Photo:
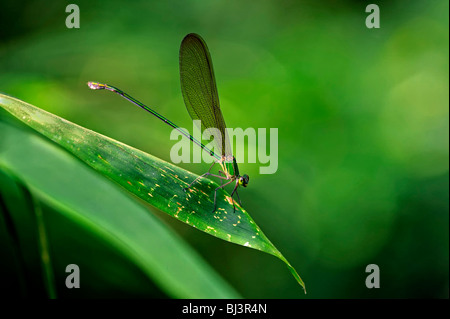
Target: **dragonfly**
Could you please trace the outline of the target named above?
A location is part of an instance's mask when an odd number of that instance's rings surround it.
[[[220,107],[217,87],[214,74],[212,60],[206,43],[199,34],[191,33],[184,37],[180,46],[179,59],[181,90],[186,108],[191,118],[201,131],[205,132],[214,137],[213,142],[215,152],[207,147],[201,142],[172,122],[168,119],[123,91],[111,85],[94,82],[88,82],[89,89],[98,90],[104,89],[118,94],[130,102],[150,113],[182,134],[215,159],[207,172],[199,176],[184,189],[186,191],[203,177],[209,176],[221,179],[221,185],[214,190],[214,205],[213,212],[216,212],[217,200],[217,191],[234,182],[234,188],[231,194],[231,199],[235,193],[242,207],[238,192],[238,186],[247,187],[250,177],[246,174],[240,175],[236,159],[232,153],[224,119]],[[215,164],[219,164],[221,169],[216,174],[210,173]],[[235,213],[236,207],[233,199],[233,207]]]

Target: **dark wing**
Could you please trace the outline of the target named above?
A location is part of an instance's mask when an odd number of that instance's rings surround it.
[[[181,43],[179,63],[180,63],[180,76],[182,93],[187,110],[193,120],[201,120],[201,131],[205,130],[214,135],[214,139],[221,155],[231,155],[231,151],[226,133],[226,127],[220,107],[217,88],[211,58],[206,43],[199,35],[191,33],[186,36]]]

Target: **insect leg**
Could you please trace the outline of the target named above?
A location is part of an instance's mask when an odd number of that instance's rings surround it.
[[[210,172],[213,166],[217,163],[219,163],[215,161],[210,167],[208,171],[205,173],[199,176],[185,188],[183,190],[185,191],[191,187],[196,181],[205,176],[211,175],[216,176],[210,173]]]
[[[241,200],[240,200],[237,189],[238,189],[239,183],[238,179],[234,188],[234,189],[231,194],[231,198],[233,199],[233,196],[235,192],[237,196],[239,201],[239,204],[242,206]],[[235,213],[235,207],[234,200],[233,201],[234,211]]]
[[[230,180],[230,181],[222,185],[215,189],[214,198],[214,207],[213,212],[217,211],[216,210],[216,199],[217,191],[222,188],[223,188],[235,180]]]

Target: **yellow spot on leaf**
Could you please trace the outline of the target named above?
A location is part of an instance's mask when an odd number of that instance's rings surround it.
[[[178,207],[177,211],[174,216],[174,217],[178,218],[179,211],[180,213],[182,211],[182,207]]]
[[[214,227],[208,226],[207,225],[206,231],[211,231],[211,230],[215,232],[217,232]]]
[[[225,196],[226,201],[231,205],[233,204],[233,199],[229,196]]]

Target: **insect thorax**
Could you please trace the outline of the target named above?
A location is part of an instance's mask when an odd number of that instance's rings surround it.
[[[228,178],[236,177],[239,176],[239,171],[235,157],[231,155],[226,155],[228,156],[222,156],[221,161],[220,163],[224,171]]]

